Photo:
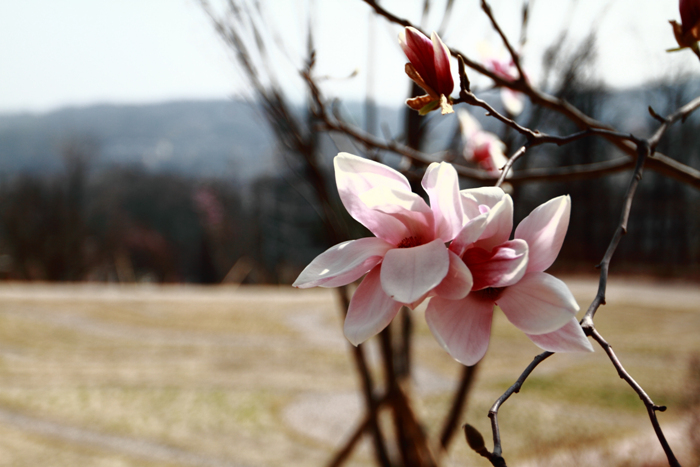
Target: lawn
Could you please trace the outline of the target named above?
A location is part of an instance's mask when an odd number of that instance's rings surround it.
[[[302,291],[284,287],[230,287],[0,284],[0,466],[308,466],[323,465],[362,417],[357,381],[342,333],[340,314],[334,290],[316,289]],[[538,367],[520,392],[503,405],[500,417],[505,455],[511,465],[583,465],[579,459],[606,459],[602,465],[638,465],[635,455],[647,461],[663,457],[641,401],[617,375],[600,348],[588,355],[555,355]],[[700,355],[700,291],[699,287],[633,281],[611,282],[607,306],[601,308],[595,324],[629,370],[657,404],[670,406],[659,418],[683,465],[695,465],[699,462],[688,441],[693,400],[697,401],[699,367],[691,368],[692,357]],[[498,313],[489,352],[483,362],[464,420],[477,427],[490,439],[488,409],[539,351]],[[431,435],[438,431],[461,367],[438,347],[424,324],[420,308],[416,317],[414,402]],[[460,436],[453,444],[445,465],[489,465],[466,447]],[[584,309],[595,294],[595,280],[567,280]],[[367,443],[357,450],[348,465],[372,465]],[[377,361],[373,342],[369,342],[371,361]]]

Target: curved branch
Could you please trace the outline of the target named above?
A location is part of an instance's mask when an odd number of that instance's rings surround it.
[[[662,447],[667,457],[670,467],[681,467],[665,437],[658,421],[656,414],[657,411],[662,412],[666,410],[666,406],[660,406],[656,405],[643,389],[631,376],[624,368],[622,364],[614,352],[611,345],[601,336],[594,327],[589,334],[605,351],[618,373],[619,377],[628,383],[641,399],[647,409],[652,425]]]

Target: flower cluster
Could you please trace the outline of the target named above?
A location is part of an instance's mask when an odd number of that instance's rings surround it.
[[[507,61],[491,57],[485,61],[485,67],[501,78],[507,81],[515,81],[518,77],[518,71],[512,59]],[[524,105],[524,95],[505,86],[501,88],[501,99],[506,112],[511,116],[517,116],[523,111]]]
[[[459,121],[461,135],[464,144],[463,149],[463,156],[467,161],[472,162],[478,165],[495,177],[500,176],[501,170],[506,164],[508,160],[505,154],[506,146],[495,134],[483,130],[479,122],[467,111],[463,109],[458,109],[457,114]]]
[[[509,320],[541,348],[554,351],[592,351],[591,346],[574,317],[579,308],[565,283],[544,272],[558,256],[568,226],[570,203],[568,195],[553,199],[534,210],[516,229],[514,240],[509,240],[513,224],[513,204],[509,195],[495,187],[459,190],[456,170],[448,163],[433,163],[427,169],[421,184],[431,204],[411,191],[408,181],[402,174],[387,166],[343,152],[334,159],[336,181],[341,200],[351,216],[376,236],[341,243],[321,254],[308,265],[293,284],[298,288],[343,286],[365,276],[352,297],[344,325],[345,335],[352,344],[358,345],[384,329],[404,305],[413,308],[432,296],[426,311],[427,323],[439,343],[458,361],[470,366],[480,360],[487,350],[494,305],[498,305]]]

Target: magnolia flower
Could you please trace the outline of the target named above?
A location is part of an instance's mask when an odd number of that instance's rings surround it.
[[[406,27],[399,36],[399,42],[410,63],[405,64],[406,74],[417,84],[429,94],[406,100],[406,104],[413,109],[419,111],[420,115],[424,115],[440,106],[442,114],[453,113],[451,95],[454,88],[454,83],[450,66],[450,54],[449,50],[440,39],[437,33],[433,32],[430,39],[413,27]]]
[[[512,60],[508,61],[499,60],[494,58],[485,59],[485,67],[491,71],[496,75],[507,81],[513,81],[517,79],[519,75],[516,67]],[[512,116],[517,116],[523,111],[524,105],[524,95],[507,87],[503,86],[501,89],[501,99],[504,107],[507,113]]]
[[[463,156],[467,161],[476,163],[491,174],[496,177],[500,176],[501,170],[506,164],[508,160],[505,154],[506,146],[495,134],[483,130],[478,121],[467,111],[463,109],[459,109],[457,113],[461,131],[462,138],[464,142]]]
[[[412,192],[408,180],[400,173],[384,165],[346,153],[340,153],[334,160],[336,181],[341,200],[351,216],[377,236],[348,241],[332,247],[313,260],[302,272],[293,285],[302,288],[318,286],[333,287],[346,285],[367,274],[352,297],[344,325],[344,332],[350,342],[357,345],[375,335],[388,325],[403,305],[413,308],[430,295],[456,300],[463,298],[469,293],[472,283],[471,274],[462,260],[445,246],[460,232],[464,219],[464,210],[459,192],[457,173],[452,165],[445,163],[434,163],[429,166],[421,183],[429,197],[430,206],[418,195]]]
[[[673,28],[675,38],[680,48],[672,50],[679,50],[683,48],[691,48],[698,53],[698,41],[700,41],[700,1],[696,0],[679,0],[679,8],[682,24],[679,24],[675,21],[670,21]]]
[[[550,351],[593,351],[592,347],[575,319],[579,307],[567,286],[560,280],[544,272],[556,259],[568,227],[571,203],[569,196],[562,196],[551,200],[538,207],[518,225],[513,240],[508,240],[512,229],[513,204],[511,198],[498,188],[481,188],[461,191],[465,215],[469,220],[450,246],[450,251],[462,259],[472,273],[473,283],[471,294],[459,300],[437,297],[432,298],[426,311],[426,321],[434,336],[450,355],[465,365],[474,365],[484,356],[489,342],[494,305],[498,305],[511,323],[524,332],[537,346]]]

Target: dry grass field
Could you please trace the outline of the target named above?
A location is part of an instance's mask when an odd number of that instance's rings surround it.
[[[227,287],[4,284],[0,286],[0,466],[151,466],[155,467],[196,466],[322,466],[361,418],[361,404],[333,290],[317,289],[303,291],[274,287]],[[616,373],[599,347],[592,355],[555,355],[537,368],[522,390],[502,407],[500,419],[508,465],[651,465],[663,457],[640,400]],[[599,331],[612,344],[624,364],[657,403],[670,406],[659,418],[683,465],[695,466],[700,462],[689,441],[691,422],[693,391],[699,392],[700,369],[691,367],[692,356],[700,356],[700,291],[699,287],[612,280],[607,305],[601,309],[596,320]],[[539,350],[498,314],[490,349],[481,367],[465,419],[490,437],[487,410],[492,403],[518,376]],[[419,310],[415,311],[417,327],[413,400],[432,435],[438,429],[461,368],[432,339]],[[469,450],[459,437],[454,443],[445,465],[486,465],[483,459]],[[584,309],[595,294],[596,282],[591,280],[569,280],[569,284]],[[372,465],[368,446],[363,444],[347,465]],[[370,341],[370,356],[376,363],[376,354]]]

